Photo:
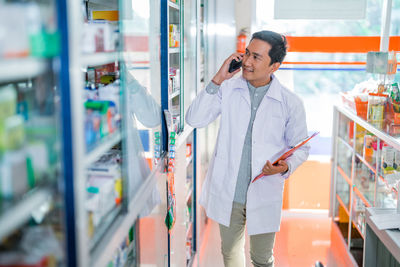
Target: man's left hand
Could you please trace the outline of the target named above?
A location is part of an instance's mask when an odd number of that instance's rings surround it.
[[[284,160],[280,160],[277,165],[271,165],[273,164],[269,161],[267,161],[262,170],[262,173],[265,175],[263,176],[273,175],[279,173],[284,173],[288,170],[288,166],[286,162]]]

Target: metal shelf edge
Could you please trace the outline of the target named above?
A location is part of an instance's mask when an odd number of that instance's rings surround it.
[[[349,150],[353,151],[353,147],[346,141],[341,137],[339,136],[337,136],[338,140],[340,140]]]
[[[0,83],[11,81],[9,82],[16,81],[26,79],[38,76],[46,71],[47,67],[46,60],[44,59],[28,58],[21,59],[14,59],[0,60]]]
[[[88,166],[93,163],[102,155],[109,150],[115,145],[122,140],[122,136],[120,132],[119,131],[115,133],[114,133],[109,136],[104,138],[96,148],[90,152],[86,154],[85,161],[85,166]]]
[[[119,60],[119,53],[117,52],[98,52],[100,53],[87,54],[83,54],[82,57],[82,66],[97,66],[112,63]]]
[[[178,149],[182,144],[186,142],[186,140],[191,133],[193,132],[194,128],[186,124],[185,123],[184,130],[184,131],[178,135],[176,142],[176,148]]]
[[[352,184],[351,179],[349,178],[342,168],[338,165],[337,168],[339,172],[349,185],[350,187]]]
[[[350,216],[348,209],[345,205],[343,201],[339,195],[337,193],[336,195],[337,200],[338,198],[339,203],[344,209],[348,216]]]
[[[178,91],[173,92],[169,97],[170,100],[175,97],[179,95],[180,95],[180,90],[176,90]]]
[[[4,238],[9,234],[21,226],[30,219],[32,211],[44,203],[50,200],[52,196],[50,191],[45,189],[39,189],[31,193],[12,208],[6,211],[1,215],[0,220],[0,241]]]
[[[189,223],[189,226],[186,232],[186,239],[190,233],[191,230],[193,230],[193,223],[191,220]]]
[[[193,189],[191,189],[188,191],[188,195],[187,193],[185,203],[187,203],[191,196],[193,192]]]
[[[370,207],[372,206],[369,202],[364,196],[360,190],[356,187],[354,187],[354,191],[356,194],[362,201],[366,207]]]
[[[372,167],[370,163],[363,158],[360,154],[356,153],[355,152],[356,157],[362,162],[375,174],[376,174],[376,169]]]
[[[169,49],[168,50],[170,54],[173,54],[181,52],[180,51],[180,47],[169,47]]]
[[[173,8],[179,10],[180,9],[179,5],[168,0],[168,5]]]
[[[365,237],[361,230],[361,228],[360,230],[358,226],[353,220],[352,223],[354,227],[355,228],[356,228],[359,233],[364,240],[365,240]]]
[[[186,168],[187,168],[193,159],[193,156],[188,157],[190,158],[186,158]]]

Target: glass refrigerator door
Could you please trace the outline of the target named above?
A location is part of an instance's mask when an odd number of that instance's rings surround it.
[[[64,211],[63,180],[61,164],[60,117],[59,57],[59,38],[56,9],[56,1],[45,0],[43,1],[0,1],[0,8],[0,266],[43,266],[43,264],[52,262],[56,265],[66,265]]]
[[[135,193],[143,182],[150,174],[152,168],[160,162],[162,142],[161,121],[162,117],[161,112],[160,67],[160,26],[160,11],[159,1],[148,1],[126,0],[122,9],[123,16],[121,20],[121,28],[123,44],[123,58],[124,64],[121,72],[126,99],[127,118],[126,123],[127,135],[128,165],[130,196],[133,197]]]
[[[161,111],[161,83],[160,72],[161,68],[160,55],[160,0],[123,0],[122,3],[120,23],[121,27],[122,58],[123,64],[121,70],[121,76],[123,89],[126,93],[125,104],[128,117],[124,124],[126,131],[126,149],[124,154],[127,155],[126,163],[129,182],[129,210],[133,209],[141,203],[143,207],[140,213],[141,217],[136,224],[136,252],[137,256],[133,266],[145,264],[156,266],[165,266],[168,256],[167,229],[165,225],[166,206],[165,185],[166,178],[161,169],[164,164],[162,152],[163,140],[162,125],[163,115]],[[150,197],[146,199],[138,199],[136,195],[140,194],[147,183],[151,192]]]

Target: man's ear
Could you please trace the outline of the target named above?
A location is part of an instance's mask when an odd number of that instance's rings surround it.
[[[272,68],[272,73],[273,73],[278,70],[281,64],[282,63],[276,62],[272,64],[273,70]]]

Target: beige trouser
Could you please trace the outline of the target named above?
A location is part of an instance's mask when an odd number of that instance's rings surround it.
[[[245,267],[245,256],[244,251],[245,237],[244,237],[246,217],[246,210],[245,205],[234,202],[230,222],[230,228],[220,224],[221,244],[225,267]],[[275,232],[263,234],[253,235],[250,236],[250,252],[252,264],[256,267],[273,267],[274,265],[273,249],[275,240]]]

